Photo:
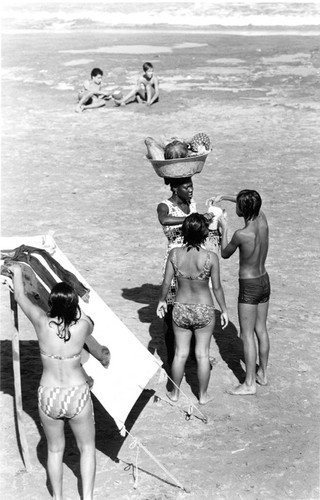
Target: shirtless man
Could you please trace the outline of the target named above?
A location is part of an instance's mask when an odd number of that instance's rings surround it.
[[[269,338],[266,326],[269,303],[270,289],[269,277],[265,267],[268,250],[268,223],[265,215],[260,209],[262,201],[259,193],[253,190],[241,190],[236,197],[225,195],[214,198],[214,203],[225,200],[235,202],[237,215],[244,218],[245,226],[234,233],[229,244],[227,237],[227,221],[223,215],[219,221],[222,232],[221,254],[222,258],[227,259],[239,248],[239,284],[238,313],[240,328],[240,336],[243,342],[246,368],[246,377],[244,383],[227,392],[233,395],[256,395],[256,384],[267,385],[267,368],[269,352]],[[254,333],[257,337],[259,354],[259,367],[256,373],[256,366],[257,354]]]
[[[78,103],[76,107],[75,111],[80,113],[86,109],[99,108],[105,106],[107,100],[111,99],[111,94],[107,91],[102,88],[102,83],[103,71],[99,68],[94,68],[91,72],[91,79],[84,82],[82,88],[78,94]]]
[[[144,73],[139,77],[136,85],[126,96],[119,100],[115,99],[114,98],[114,102],[119,106],[124,106],[132,101],[136,101],[140,103],[144,103],[148,106],[150,106],[159,99],[159,84],[157,76],[155,75],[152,63],[148,62],[143,64],[143,69]]]

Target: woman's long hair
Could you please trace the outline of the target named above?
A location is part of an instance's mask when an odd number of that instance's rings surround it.
[[[205,217],[201,214],[197,213],[194,213],[187,216],[182,225],[182,232],[185,244],[189,247],[194,247],[199,248],[205,241],[209,233],[208,224]]]
[[[69,327],[80,319],[81,314],[78,296],[72,286],[64,282],[60,282],[53,286],[48,301],[49,308],[48,315],[51,318],[58,318],[58,321],[50,321],[49,324],[53,323],[58,326],[58,331],[57,335],[66,342],[70,339],[71,335],[69,329]]]

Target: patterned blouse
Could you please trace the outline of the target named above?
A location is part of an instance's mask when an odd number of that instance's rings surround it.
[[[182,223],[181,224],[166,226],[162,226],[164,233],[167,238],[168,242],[167,250],[163,264],[163,276],[164,274],[167,260],[169,253],[172,248],[179,247],[183,246]],[[160,203],[166,204],[168,208],[168,215],[174,217],[185,217],[191,214],[196,212],[196,204],[192,199],[189,206],[191,211],[187,214],[184,212],[176,205],[169,200],[164,200]],[[175,276],[172,280],[170,288],[166,298],[167,303],[173,305],[175,299],[176,281]]]
[[[168,244],[167,255],[171,249],[175,247],[181,247],[183,244],[182,227],[182,223],[178,224],[179,225],[162,226],[164,233],[168,240]],[[186,217],[186,216],[196,212],[196,204],[192,199],[190,205],[190,210],[189,214],[187,214],[181,210],[178,206],[174,204],[169,200],[165,200],[161,202],[167,205],[168,209],[168,215],[174,217]]]

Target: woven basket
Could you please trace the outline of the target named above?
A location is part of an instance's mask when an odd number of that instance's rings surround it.
[[[206,154],[184,158],[173,159],[167,160],[153,160],[147,156],[147,158],[151,163],[156,173],[159,177],[166,178],[179,178],[190,177],[197,173],[200,173],[202,170],[205,162],[209,153]]]

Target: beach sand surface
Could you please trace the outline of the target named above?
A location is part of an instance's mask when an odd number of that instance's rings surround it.
[[[214,358],[209,388],[214,400],[201,410],[209,418],[206,425],[194,414],[188,422],[184,417],[190,401],[197,402],[196,366],[190,358],[182,385],[183,395],[177,407],[165,400],[165,381],[154,377],[129,415],[127,428],[191,493],[181,490],[142,449],[139,454],[138,488],[134,488],[135,450],[130,436],[123,440],[112,421],[95,400],[97,432],[97,473],[95,498],[115,500],[213,499],[222,500],[316,500],[319,496],[319,322],[318,307],[319,285],[319,146],[320,72],[319,37],[282,35],[254,37],[188,33],[169,33],[159,30],[151,34],[140,32],[44,33],[5,35],[2,44],[2,235],[40,235],[52,230],[58,245],[94,289],[148,349],[165,362],[162,323],[155,314],[166,242],[156,215],[157,204],[171,193],[146,159],[145,137],[189,137],[198,132],[207,132],[214,146],[201,174],[194,176],[194,195],[200,212],[205,211],[205,200],[212,195],[235,193],[244,188],[259,190],[270,226],[270,248],[267,266],[272,285],[269,319],[270,349],[269,386],[259,387],[256,397],[232,397],[224,391],[237,384],[243,375],[242,351],[237,317],[238,257],[221,262],[221,274],[230,316],[230,326],[223,332],[217,322],[209,355]],[[46,474],[46,443],[37,412],[36,392],[41,372],[38,346],[33,328],[20,313],[21,364],[24,416],[33,469],[26,474],[19,452],[15,430],[11,344],[12,330],[8,291],[1,287],[1,435],[2,499],[50,499]],[[160,79],[160,102],[150,108],[135,103],[119,109],[110,102],[104,109],[74,113],[77,90],[94,66],[102,67],[107,86],[125,91],[134,83],[145,60],[151,60]],[[71,433],[68,429],[64,469],[64,500],[78,499],[79,455]],[[224,203],[232,230],[240,226],[232,205]]]

